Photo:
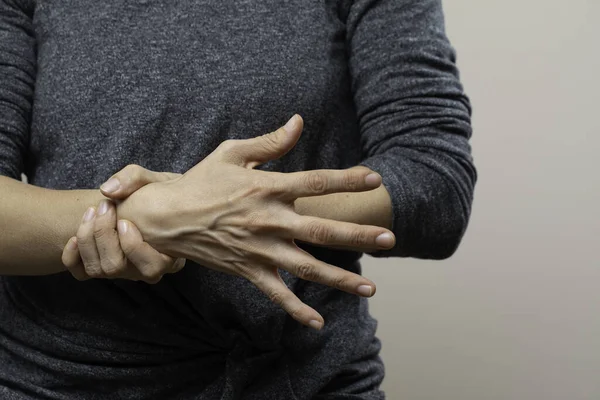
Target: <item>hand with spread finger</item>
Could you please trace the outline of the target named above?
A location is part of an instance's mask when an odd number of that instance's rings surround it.
[[[376,226],[362,225],[297,214],[294,209],[295,200],[302,197],[323,195],[332,193],[369,191],[379,187],[382,181],[380,176],[367,168],[352,168],[344,170],[318,170],[287,173],[263,171],[254,168],[260,164],[281,157],[293,148],[302,131],[302,119],[296,115],[283,127],[274,132],[251,139],[225,141],[206,158],[180,177],[146,185],[133,193],[117,206],[118,217],[135,222],[146,241],[159,251],[172,256],[189,259],[209,268],[248,279],[299,322],[320,329],[325,321],[318,312],[302,302],[284,283],[277,271],[282,268],[299,277],[363,296],[372,296],[375,292],[375,284],[366,278],[317,259],[297,246],[294,239],[325,246],[349,246],[370,251],[392,248],[396,242],[391,230]]]
[[[96,210],[93,206],[87,210],[83,217],[76,236],[71,238],[63,250],[62,262],[77,280],[86,280],[91,278],[126,279],[154,284],[160,281],[164,274],[178,272],[185,266],[185,258],[176,259],[160,253],[143,240],[141,233],[133,223],[122,220],[117,222],[117,216],[114,204],[108,200],[103,200]]]

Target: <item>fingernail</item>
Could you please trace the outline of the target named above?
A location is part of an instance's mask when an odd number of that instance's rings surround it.
[[[122,220],[121,219],[118,223],[118,230],[120,235],[126,234],[128,229],[128,225],[126,221]]]
[[[381,184],[382,180],[380,175],[376,173],[371,173],[365,177],[365,183],[369,186],[378,186]]]
[[[388,248],[393,246],[394,244],[394,238],[391,234],[387,233],[383,233],[376,238],[376,244],[381,247]]]
[[[105,192],[110,193],[116,192],[120,187],[120,183],[118,179],[114,178],[110,178],[109,180],[100,186],[100,189]]]
[[[297,121],[296,115],[295,115],[290,118],[290,120],[285,124],[284,129],[288,132],[292,132],[296,125],[296,119]]]
[[[109,205],[108,201],[104,200],[105,201],[102,201],[98,209],[98,215],[104,215],[108,211]]]
[[[184,268],[186,261],[186,259],[182,258],[181,258],[177,261],[176,268],[178,270],[180,270]]]
[[[84,215],[83,220],[84,222],[88,222],[93,219],[95,213],[95,209],[92,207],[89,207]]]
[[[72,237],[68,242],[66,247],[70,250],[76,250],[77,248],[77,241],[75,237]]]
[[[372,294],[372,287],[368,285],[362,285],[357,288],[357,292],[361,295],[366,297],[370,297]]]
[[[309,322],[309,326],[314,329],[319,330],[321,329],[323,325],[320,321],[316,320],[312,320],[310,321]]]

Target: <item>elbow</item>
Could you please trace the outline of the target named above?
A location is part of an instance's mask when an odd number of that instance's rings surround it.
[[[436,260],[443,260],[452,257],[458,249],[466,232],[470,218],[473,196],[473,187],[475,178],[472,174],[469,179],[447,180],[443,178],[437,181],[440,189],[436,194],[427,196],[421,199],[420,211],[416,215],[415,225],[421,228],[413,229],[415,236],[408,247],[412,247],[417,258]]]
[[[477,175],[465,137],[455,148],[462,148],[462,154],[438,148],[424,150],[397,146],[383,156],[374,157],[362,163],[381,173],[391,198],[393,215],[393,231],[396,237],[396,244],[392,249],[370,253],[373,257],[409,257],[421,259],[442,260],[452,257],[458,250],[468,225]]]
[[[405,235],[404,243],[406,256],[423,259],[438,260],[444,260],[453,256],[458,249],[466,232],[470,218],[476,174],[472,164],[468,163],[468,168],[456,169],[453,174],[429,173],[429,190],[417,190],[413,199],[415,205],[410,216],[412,220],[407,229],[398,233]]]
[[[440,223],[438,231],[420,239],[420,249],[417,250],[418,258],[434,260],[445,260],[451,258],[457,251],[461,243],[468,224],[468,216],[460,215],[456,215],[450,220],[446,220]]]
[[[460,203],[445,196],[441,198],[429,198],[413,203],[415,212],[411,215],[401,215],[396,219],[394,231],[397,241],[395,247],[386,251],[381,251],[371,254],[376,257],[408,257],[427,260],[444,260],[453,256],[459,248],[467,228],[470,215],[470,203]]]

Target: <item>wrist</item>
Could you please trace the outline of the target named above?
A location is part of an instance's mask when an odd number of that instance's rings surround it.
[[[157,182],[145,186],[139,189],[117,205],[117,215],[118,219],[124,219],[133,222],[141,233],[144,240],[161,253],[172,255],[176,250],[173,245],[177,243],[173,238],[173,230],[171,226],[173,219],[173,215],[170,215],[174,208],[171,202],[171,197],[167,195],[170,182]]]

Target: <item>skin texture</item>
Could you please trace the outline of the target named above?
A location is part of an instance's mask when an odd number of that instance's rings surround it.
[[[176,259],[160,253],[144,241],[138,229],[133,224],[122,221],[117,225],[116,209],[113,203],[107,200],[102,200],[97,209],[91,207],[86,211],[77,232],[77,236],[70,239],[63,251],[62,261],[76,279],[81,281],[93,278],[90,274],[86,273],[86,266],[96,271],[95,277],[102,278],[118,278],[145,282],[151,284],[158,283],[165,273],[175,273],[181,270],[185,264],[185,259]]]
[[[63,191],[44,189],[2,176],[0,180],[0,246],[0,275],[45,275],[65,271],[61,259],[61,252],[69,238],[76,232],[83,214],[91,204],[97,204],[103,197],[99,190],[75,190]]]
[[[81,221],[81,217],[87,208],[98,203],[105,198],[99,190],[51,190],[30,185],[0,175],[0,247],[0,275],[47,275],[65,271],[61,254],[69,238],[77,231]],[[164,262],[172,268],[176,267],[176,259],[156,255],[155,250],[146,249],[143,255],[145,260],[150,259],[152,263]],[[126,170],[122,178],[127,182],[138,177],[128,175]],[[157,174],[155,179],[164,179],[172,175]]]
[[[297,299],[285,286],[279,277],[276,265],[303,278],[318,281],[359,295],[374,295],[375,285],[367,279],[321,262],[295,246],[294,239],[330,247],[338,247],[369,251],[394,246],[394,236],[388,229],[391,223],[390,199],[379,178],[363,181],[371,171],[361,166],[347,170],[284,174],[253,170],[259,163],[282,156],[294,146],[301,132],[302,120],[295,116],[297,125],[289,132],[284,129],[254,139],[224,142],[211,156],[182,176],[148,171],[149,176],[139,177],[134,167],[121,171],[121,182],[134,194],[99,217],[95,216],[85,230],[81,228],[81,215],[92,205],[98,205],[104,197],[99,190],[78,190],[60,191],[41,188],[0,176],[0,223],[4,229],[0,230],[0,275],[45,275],[65,271],[64,263],[79,267],[79,280],[94,277],[119,277],[156,283],[164,273],[173,273],[184,267],[178,257],[192,259],[217,270],[246,277],[301,322],[316,327],[322,326],[322,317]],[[87,271],[78,250],[81,243],[69,239],[75,233],[87,243],[95,245],[101,265]],[[201,197],[226,181],[228,186],[221,188],[219,204],[216,197]],[[116,214],[124,220],[120,235],[115,228]],[[389,235],[381,247],[375,240],[382,232]],[[118,202],[126,193],[117,191],[114,197]],[[66,242],[72,258],[62,252]],[[110,263],[106,255],[116,248]],[[198,222],[195,226],[187,225],[191,218]],[[193,200],[183,205],[181,197]],[[118,275],[125,268],[129,275]]]
[[[116,208],[113,202],[105,199],[100,202],[97,208],[89,207],[82,218],[76,235],[67,242],[62,255],[62,262],[75,278],[81,281],[91,279],[92,275],[98,278],[118,278],[144,282],[152,284],[158,283],[165,273],[176,273],[185,266],[185,258],[176,259],[160,253],[145,242],[136,226],[126,221],[121,221],[117,224]],[[113,176],[99,190],[117,203],[141,187],[149,183],[169,180],[180,176],[180,174],[150,171],[136,165],[130,165]],[[121,188],[109,184],[114,183],[118,176]],[[86,265],[88,271],[95,271],[90,274],[86,272]],[[122,188],[127,188],[126,193]]]
[[[318,329],[323,325],[323,319],[315,310],[302,303],[285,285],[279,276],[278,268],[282,268],[302,278],[322,283],[355,294],[370,296],[375,293],[375,285],[365,278],[320,261],[296,246],[294,239],[319,245],[358,249],[364,251],[393,247],[394,236],[385,228],[332,221],[310,215],[310,203],[300,200],[315,198],[314,207],[324,207],[349,198],[347,191],[371,191],[373,195],[357,197],[353,206],[343,207],[341,213],[360,222],[372,219],[387,227],[391,222],[391,204],[386,191],[381,189],[381,177],[362,166],[343,171],[318,171],[284,174],[253,170],[258,164],[281,156],[291,149],[298,139],[302,128],[302,119],[295,115],[285,128],[255,139],[225,142],[212,154],[182,177],[148,184],[134,193],[135,185],[120,184],[119,173],[103,186],[112,188],[114,197],[130,196],[118,206],[118,214],[135,222],[119,221],[119,235],[133,231],[141,244],[141,236],[162,252],[194,260],[212,269],[246,278],[300,322]],[[123,260],[130,258],[132,240],[119,252],[113,209],[103,202],[97,213],[89,209],[77,235],[64,250],[63,259],[71,271],[83,271],[90,277],[122,277],[131,280],[131,270],[123,266]],[[92,245],[94,219],[105,221],[106,231]],[[158,279],[170,269],[155,267],[151,275],[141,274],[147,279]],[[113,254],[107,268],[102,267],[100,252]],[[385,210],[387,206],[387,212],[359,213],[359,209]],[[80,262],[74,243],[79,243]],[[145,170],[139,174],[148,176],[151,172]]]

